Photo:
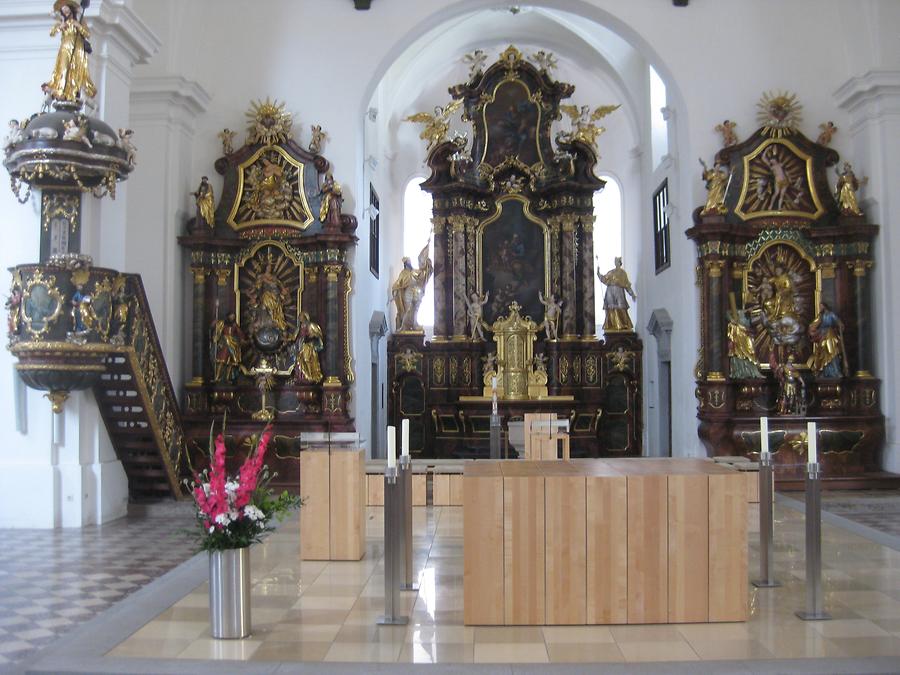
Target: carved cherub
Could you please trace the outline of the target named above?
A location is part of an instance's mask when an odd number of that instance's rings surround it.
[[[551,52],[547,52],[543,50],[540,50],[531,55],[531,60],[536,63],[541,71],[549,72],[557,67],[558,63],[556,57]]]
[[[8,152],[16,144],[25,140],[24,133],[24,126],[20,124],[18,120],[12,118],[9,122],[9,132],[5,138],[3,148]]]
[[[94,146],[88,137],[88,129],[87,120],[83,115],[79,115],[64,122],[64,130],[62,140],[67,141],[81,142],[91,149]]]
[[[461,57],[463,62],[469,67],[469,76],[470,80],[482,72],[484,63],[486,62],[487,56],[483,50],[478,49]]]
[[[727,119],[713,129],[722,134],[724,147],[729,147],[738,143],[738,139],[734,130],[736,126],[736,123]]]
[[[323,131],[321,125],[311,125],[312,136],[308,148],[311,153],[316,154],[320,154],[323,142],[327,139],[327,133]]]
[[[835,133],[837,133],[838,129],[831,120],[819,125],[821,132],[817,138],[817,143],[823,145],[829,145]]]
[[[233,140],[237,132],[231,130],[227,128],[225,128],[216,135],[222,141],[223,151],[223,155],[231,155],[234,151],[233,144]]]
[[[135,166],[136,149],[131,140],[134,134],[133,130],[124,128],[118,128],[119,141],[119,145],[126,153],[126,158],[130,166]]]
[[[435,106],[434,113],[421,112],[404,118],[405,121],[426,125],[420,134],[420,138],[428,141],[427,151],[431,149],[445,140],[450,127],[449,117],[459,109],[462,104],[462,99],[456,99],[444,106]]]

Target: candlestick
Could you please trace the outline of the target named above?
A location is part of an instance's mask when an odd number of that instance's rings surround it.
[[[817,455],[817,439],[816,422],[808,422],[807,427],[808,462],[811,464],[816,464],[818,460]]]
[[[761,446],[761,454],[768,454],[769,452],[768,418],[769,417],[764,416],[760,418]]]
[[[492,389],[496,390],[497,386],[497,378],[496,376],[492,376]]]
[[[387,464],[388,468],[394,468],[396,465],[396,441],[395,426],[387,426],[387,440],[388,444],[387,451]]]
[[[403,418],[401,425],[401,453],[404,457],[409,455],[409,431],[410,427],[408,418]]]

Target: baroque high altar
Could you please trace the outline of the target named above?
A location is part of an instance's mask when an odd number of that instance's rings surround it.
[[[596,335],[593,195],[605,185],[593,172],[598,159],[595,142],[603,130],[596,122],[618,106],[582,107],[560,103],[574,93],[574,86],[552,79],[553,56],[540,52],[527,59],[511,45],[490,68],[483,69],[484,58],[474,60],[468,81],[448,89],[453,101],[433,112],[413,115],[408,120],[425,125],[421,137],[429,142],[427,162],[432,173],[421,186],[433,196],[433,265],[425,246],[416,267],[408,259],[392,289],[396,308],[395,329],[388,343],[389,420],[411,419],[411,453],[425,457],[485,456],[489,448],[491,396],[496,388],[503,426],[529,412],[551,412],[570,421],[571,456],[628,456],[641,454],[641,391],[642,345],[628,317],[625,293],[634,293],[621,266],[600,277],[607,286],[607,314],[602,341]],[[434,338],[428,341],[414,318],[423,286],[434,274]],[[448,139],[450,115],[461,109],[463,120],[472,124],[472,139],[459,133]],[[563,112],[569,117],[569,129],[552,131]]]
[[[860,184],[850,165],[828,146],[836,128],[830,122],[821,124],[816,143],[799,132],[801,107],[793,94],[766,93],[758,105],[759,130],[740,143],[730,121],[719,126],[725,141],[711,168],[704,164],[703,176],[708,189],[707,203],[694,211],[694,225],[686,233],[698,246],[697,282],[701,290],[701,344],[696,368],[699,434],[711,455],[745,455],[755,459],[760,451],[760,417],[769,416],[769,441],[780,479],[800,479],[805,461],[807,420],[817,422],[819,461],[825,478],[840,486],[888,484],[890,477],[878,473],[879,455],[884,440],[884,418],[880,409],[880,382],[873,373],[874,354],[870,279],[877,226],[869,223],[855,196]],[[835,167],[834,177],[829,179],[828,168]]]

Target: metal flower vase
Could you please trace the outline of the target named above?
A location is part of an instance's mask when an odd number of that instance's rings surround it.
[[[209,606],[212,638],[227,639],[240,639],[249,636],[251,628],[251,600],[250,551],[248,547],[209,552]]]

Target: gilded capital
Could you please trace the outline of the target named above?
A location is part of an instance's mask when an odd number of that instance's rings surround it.
[[[193,280],[195,284],[202,284],[208,271],[206,268],[199,266],[192,266],[191,269],[193,276]]]
[[[868,269],[870,269],[873,265],[873,261],[869,260],[858,259],[856,260],[847,262],[847,266],[852,272],[854,277],[865,277]]]
[[[436,216],[431,219],[435,235],[439,235],[442,234],[447,224],[447,218],[440,216]]]
[[[217,269],[215,271],[217,279],[217,285],[221,287],[226,285],[226,282],[230,273],[230,269]]]
[[[721,277],[722,275],[726,260],[716,259],[711,260],[705,260],[704,265],[707,271],[709,277]]]
[[[329,282],[336,282],[342,268],[341,264],[327,264],[323,266],[323,271],[324,271]]]

